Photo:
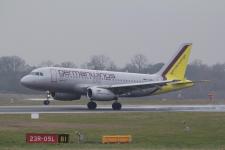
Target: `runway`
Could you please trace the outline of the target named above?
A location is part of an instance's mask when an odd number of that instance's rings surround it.
[[[102,105],[98,106],[96,110],[88,110],[85,105],[50,105],[48,106],[0,106],[0,114],[20,114],[41,113],[114,113],[135,112],[225,112],[225,105],[123,105],[123,106],[122,110],[118,111],[116,111],[112,110],[111,105]]]

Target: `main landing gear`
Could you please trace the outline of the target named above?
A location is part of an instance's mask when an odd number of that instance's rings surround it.
[[[116,103],[115,101],[112,105],[112,109],[115,110],[121,110],[122,106],[121,103],[120,103],[116,101]],[[88,109],[91,110],[95,110],[97,106],[97,104],[95,102],[91,101],[87,104]]]
[[[87,104],[88,109],[91,110],[95,110],[97,106],[97,104],[95,102],[91,101]]]
[[[51,93],[48,91],[46,92],[47,94],[46,100],[43,101],[44,106],[45,105],[49,105],[50,104],[50,100],[49,100],[51,96]]]
[[[116,103],[115,101],[112,105],[112,109],[115,110],[121,110],[122,105],[120,104],[122,103],[120,103],[116,101]]]

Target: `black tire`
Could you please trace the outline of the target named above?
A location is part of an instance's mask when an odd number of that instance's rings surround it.
[[[115,110],[121,110],[122,105],[120,104],[122,103],[114,102],[112,105],[112,109]]]
[[[48,100],[44,100],[43,104],[45,105],[49,105],[50,103],[50,101]]]
[[[97,106],[98,105],[94,102],[89,102],[87,105],[88,109],[91,110],[95,110]]]

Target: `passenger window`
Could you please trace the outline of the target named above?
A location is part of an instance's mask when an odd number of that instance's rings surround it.
[[[43,74],[44,73],[40,72],[40,76],[43,76]]]

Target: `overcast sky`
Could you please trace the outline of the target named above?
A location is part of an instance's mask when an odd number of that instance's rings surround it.
[[[208,64],[225,63],[225,0],[124,0],[27,0],[0,0],[0,56],[11,55],[17,55],[23,58],[30,64],[38,64],[43,61],[47,60],[51,60],[57,63],[64,61],[72,61],[78,64],[81,64],[89,60],[90,56],[95,55],[103,54],[110,57],[117,65],[122,66],[127,63],[134,54],[141,53],[148,57],[149,61],[154,63],[167,61],[171,55],[175,52],[182,43],[193,42],[193,49],[191,57],[191,61],[199,59]]]

